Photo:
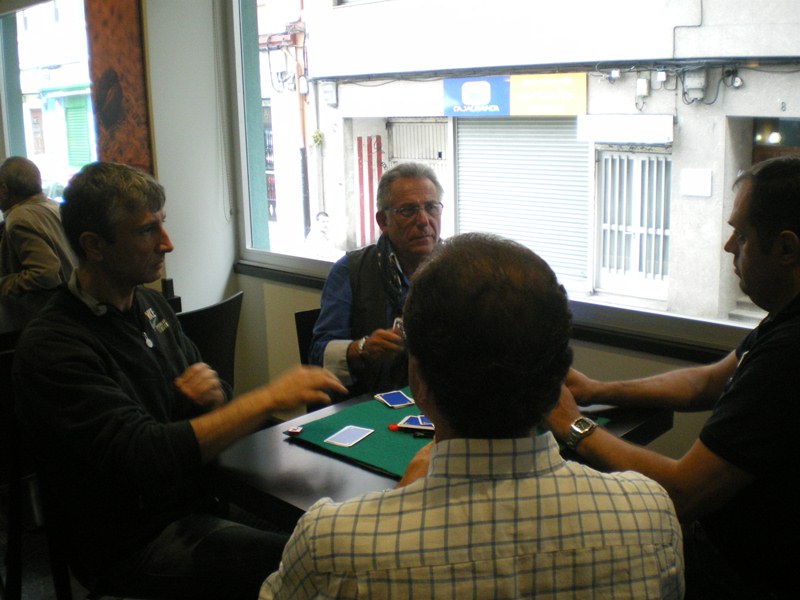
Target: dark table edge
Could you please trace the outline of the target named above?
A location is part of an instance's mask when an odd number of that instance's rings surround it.
[[[247,474],[217,463],[212,470],[214,485],[218,495],[248,511],[285,528],[294,523],[304,514],[305,510],[270,493],[262,490],[248,478]],[[634,444],[645,445],[671,429],[674,419],[673,411],[666,409],[627,408],[613,408],[598,413],[586,415],[593,418],[602,416],[610,420],[604,427],[613,434]],[[335,413],[367,398],[353,399],[318,410],[266,428],[281,433],[290,427],[304,424]],[[397,479],[372,471],[376,475],[385,479],[387,488],[393,487]],[[299,445],[306,450],[328,455],[323,451],[310,448],[306,445]],[[572,460],[578,459],[575,454],[565,451],[565,457]],[[369,469],[351,461],[353,468]],[[285,441],[288,445],[294,443],[288,436]],[[256,432],[250,435],[258,435],[263,432]]]

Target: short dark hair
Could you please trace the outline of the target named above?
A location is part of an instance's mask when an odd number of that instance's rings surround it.
[[[384,211],[390,208],[391,202],[391,195],[390,190],[392,183],[398,179],[405,178],[418,179],[427,178],[433,183],[437,191],[437,200],[441,201],[444,192],[443,188],[438,179],[434,170],[430,167],[421,163],[409,162],[398,164],[383,173],[380,179],[376,195],[377,207],[378,211]]]
[[[562,382],[572,362],[572,352],[569,346],[571,319],[566,293],[547,263],[531,250],[513,241],[487,234],[470,233],[453,237],[442,243],[415,275],[404,309],[404,324],[408,351],[417,361],[422,378],[435,397],[437,409],[459,435],[475,438],[505,438],[525,436],[557,402]]]
[[[738,176],[735,182],[734,188],[745,182],[751,182],[748,220],[758,234],[759,240],[762,250],[767,251],[772,245],[777,235],[782,231],[790,230],[800,236],[800,156],[782,156],[760,162]]]
[[[63,202],[61,206],[61,219],[68,241],[80,259],[85,259],[86,255],[80,243],[80,235],[87,231],[97,233],[109,242],[114,242],[113,226],[127,214],[141,210],[155,212],[162,209],[165,203],[165,193],[163,187],[151,176],[145,172],[130,166],[111,162],[94,162],[86,165],[71,178],[63,193]]]
[[[0,181],[5,184],[9,192],[13,197],[22,199],[42,193],[42,183],[40,170],[36,164],[28,158],[20,156],[10,156],[0,166]]]

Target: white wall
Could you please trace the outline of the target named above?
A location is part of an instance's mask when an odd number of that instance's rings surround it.
[[[305,15],[315,47],[326,51],[308,52],[312,78],[351,74],[392,73],[460,68],[468,69],[507,65],[509,55],[518,64],[543,64],[616,60],[633,54],[649,57],[671,57],[674,26],[698,23],[699,0],[648,0],[646,10],[638,0],[618,0],[599,2],[588,0],[558,2],[505,0],[486,2],[482,0],[405,0],[401,2],[382,2],[334,7],[332,2],[306,2]],[[649,13],[652,17],[645,27],[630,24],[630,16]]]
[[[184,309],[193,309],[219,301],[232,290],[232,267],[237,257],[235,204],[228,177],[232,167],[231,152],[225,145],[226,119],[224,85],[215,48],[223,47],[220,27],[215,28],[214,2],[210,0],[144,0],[145,34],[149,74],[156,175],[167,191],[167,228],[176,249],[166,259],[166,275],[174,279],[175,293],[181,296]]]
[[[315,78],[383,73],[426,72],[448,69],[475,69],[507,66],[511,55],[515,64],[536,65],[707,57],[772,56],[800,56],[800,37],[796,35],[800,6],[795,0],[772,0],[764,3],[745,0],[568,0],[557,2],[541,0],[493,0],[404,0],[334,6],[334,2],[307,2],[304,16],[315,45],[309,49],[310,76]]]

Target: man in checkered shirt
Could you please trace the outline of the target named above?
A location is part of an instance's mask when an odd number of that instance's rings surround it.
[[[410,388],[419,407],[434,423],[437,437],[412,460],[396,489],[371,493],[340,503],[322,498],[301,519],[284,552],[280,568],[263,583],[260,598],[550,598],[682,598],[684,590],[681,530],[670,498],[661,486],[636,472],[602,473],[562,458],[552,433],[536,430],[544,414],[554,406],[572,358],[569,341],[571,319],[565,293],[547,264],[531,251],[514,242],[483,234],[467,234],[448,239],[417,274],[404,309]]]

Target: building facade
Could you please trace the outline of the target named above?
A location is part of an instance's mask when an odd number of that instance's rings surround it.
[[[296,160],[297,179],[308,178],[306,215],[328,212],[340,249],[357,247],[374,239],[374,191],[381,172],[397,162],[414,159],[433,165],[446,188],[444,235],[482,229],[517,239],[548,259],[574,298],[714,320],[758,318],[739,291],[729,258],[721,249],[730,231],[727,222],[735,193],[731,187],[738,173],[762,157],[797,151],[795,128],[800,115],[800,6],[788,0],[757,4],[718,0],[685,0],[541,3],[454,1],[385,0],[307,3],[292,27],[303,30],[302,46],[293,46],[294,92],[303,98],[304,167]],[[298,101],[285,94],[273,103]],[[283,200],[278,180],[278,212]]]

